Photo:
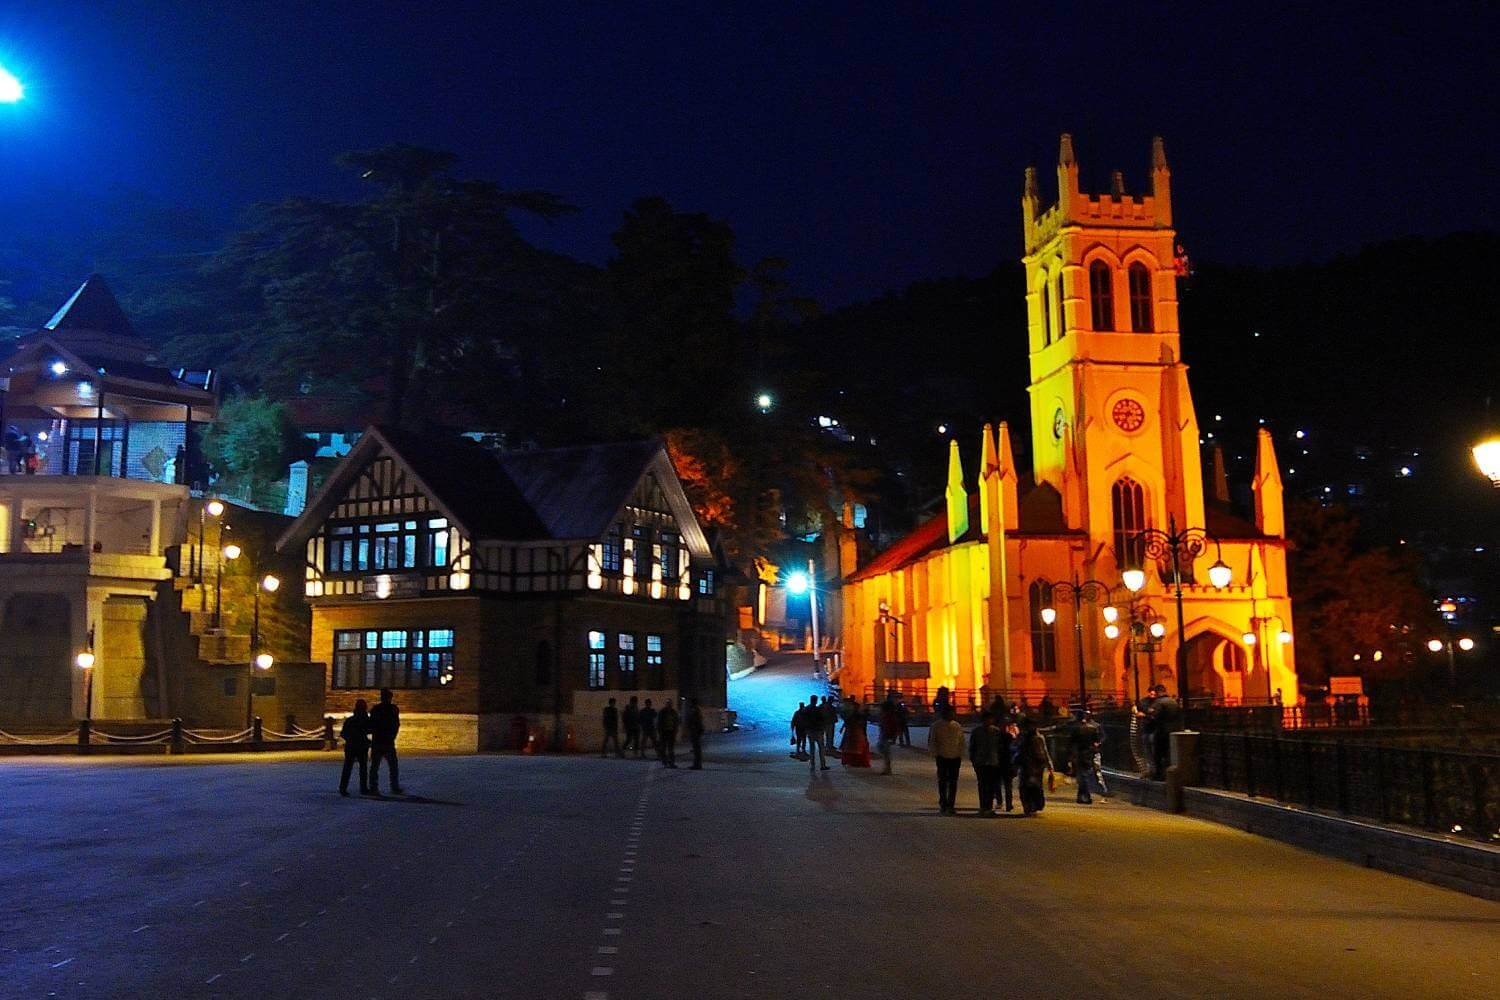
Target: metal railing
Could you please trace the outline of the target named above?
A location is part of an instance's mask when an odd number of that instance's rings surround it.
[[[1220,731],[1199,733],[1200,785],[1307,808],[1386,823],[1400,824],[1495,844],[1500,842],[1500,754],[1396,746],[1361,740],[1330,739],[1325,736]],[[1137,726],[1124,719],[1105,720],[1104,762],[1114,769],[1140,773],[1149,753]]]

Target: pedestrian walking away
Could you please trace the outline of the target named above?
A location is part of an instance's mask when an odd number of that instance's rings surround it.
[[[1153,779],[1164,782],[1171,755],[1170,735],[1181,728],[1181,709],[1176,699],[1168,695],[1165,685],[1159,684],[1154,687],[1155,694],[1147,720],[1147,728],[1151,738],[1153,761]]]
[[[645,745],[649,742],[656,753],[660,757],[660,749],[657,739],[657,711],[652,704],[652,699],[647,698],[639,714],[640,736],[637,749],[637,758],[643,758],[645,751]]]
[[[638,700],[636,696],[630,696],[622,714],[622,721],[625,739],[623,751],[639,753],[640,737],[640,722]]]
[[[900,730],[899,746],[911,747],[910,724],[910,711],[904,699],[897,703],[897,708]]]
[[[1000,745],[1000,769],[997,775],[997,802],[1002,799],[1005,812],[1013,812],[1013,785],[1017,768],[1016,756],[1019,743],[1019,729],[1016,723],[1007,717],[997,717]]]
[[[697,698],[691,698],[689,703],[684,722],[685,727],[690,743],[693,761],[690,769],[698,770],[702,769],[702,739],[705,727],[703,714]]]
[[[680,717],[673,701],[669,699],[664,704],[658,716],[658,755],[664,767],[676,768],[675,749]]]
[[[791,720],[792,742],[794,749],[792,755],[799,760],[806,751],[807,729],[807,706],[805,702],[799,702],[798,708],[793,714]]]
[[[379,770],[382,759],[388,763],[390,789],[393,794],[400,795],[404,794],[400,781],[395,743],[400,726],[399,710],[394,702],[391,689],[383,687],[380,691],[380,703],[369,711],[371,746],[371,756],[369,780],[369,794],[379,796]]]
[[[956,815],[956,800],[957,786],[964,750],[965,736],[963,728],[955,719],[952,704],[944,703],[940,711],[940,717],[932,726],[929,733],[929,747],[935,759],[939,793],[939,809],[941,814]]]
[[[995,722],[992,710],[984,710],[981,715],[980,723],[972,732],[969,742],[969,758],[975,772],[979,801],[979,816],[996,816],[994,807],[1002,769],[1002,750],[1004,743],[1004,732]]]
[[[366,700],[360,699],[355,702],[352,714],[345,720],[341,729],[340,736],[344,744],[344,759],[339,789],[340,795],[347,796],[350,777],[356,762],[359,770],[359,792],[367,795],[369,788],[369,777],[368,773],[370,722]]]
[[[823,719],[823,710],[820,706],[818,696],[812,695],[804,711],[804,719],[811,720],[812,724],[804,727],[807,741],[810,772],[814,772],[821,766],[821,770],[827,770],[825,743],[825,729]]]
[[[840,716],[839,710],[832,695],[824,698],[822,709],[822,714],[825,730],[825,750],[830,753],[834,753],[836,745],[836,732]]]
[[[616,699],[611,697],[602,712],[603,740],[601,751],[601,757],[608,757],[609,749],[612,743],[617,756],[623,757],[624,753],[619,740],[619,711],[616,704]]]

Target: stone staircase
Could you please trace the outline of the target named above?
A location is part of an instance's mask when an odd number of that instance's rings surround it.
[[[187,622],[189,632],[195,641],[198,658],[207,663],[247,663],[250,657],[251,636],[247,633],[236,633],[214,625],[214,578],[217,567],[217,552],[205,550],[201,584],[196,582],[189,545],[184,545],[170,562],[176,569],[171,585],[178,597],[180,611]]]

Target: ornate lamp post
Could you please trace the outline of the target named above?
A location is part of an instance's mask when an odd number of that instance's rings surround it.
[[[250,646],[250,666],[247,676],[247,694],[246,729],[253,725],[253,706],[255,669],[268,670],[274,665],[274,658],[270,653],[261,649],[260,624],[260,596],[263,591],[268,594],[273,594],[279,589],[280,579],[272,574],[268,574],[258,580],[254,589],[252,627]]]
[[[1455,646],[1459,651],[1470,652],[1475,648],[1474,639],[1467,637],[1462,637],[1456,640],[1432,638],[1427,644],[1429,650],[1437,654],[1446,650],[1449,668],[1450,686],[1457,688]]]
[[[1216,561],[1208,570],[1209,582],[1217,589],[1223,589],[1231,583],[1232,571],[1222,558],[1222,550],[1219,540],[1203,528],[1191,527],[1178,530],[1174,517],[1170,515],[1168,529],[1144,528],[1138,534],[1142,558],[1158,560],[1170,557],[1178,630],[1176,656],[1179,696],[1184,708],[1188,706],[1189,690],[1186,665],[1185,619],[1183,606],[1182,567],[1184,561],[1190,568],[1195,559],[1205,551],[1209,542],[1215,544]],[[1130,567],[1122,573],[1123,582],[1132,593],[1139,592],[1145,585],[1145,573],[1141,567]]]
[[[1149,653],[1159,649],[1167,628],[1157,613],[1142,599],[1133,597],[1127,604],[1128,616],[1125,626],[1128,630],[1127,647],[1133,683],[1133,696],[1136,703],[1140,700],[1139,677],[1137,654],[1142,651]],[[1106,620],[1105,634],[1107,638],[1114,639],[1120,635],[1121,629],[1115,622],[1119,612],[1113,607],[1105,607],[1104,612]],[[1154,685],[1154,669],[1149,679]]]
[[[1056,613],[1054,602],[1060,596],[1065,599],[1071,598],[1074,608],[1074,623],[1080,703],[1085,702],[1087,698],[1083,640],[1082,606],[1084,602],[1108,606],[1111,588],[1102,582],[1094,579],[1079,581],[1076,576],[1073,580],[1046,584],[1047,603],[1040,612],[1043,623],[1049,626],[1055,621]],[[1112,617],[1107,613],[1116,610],[1111,607],[1105,607],[1106,622]]]

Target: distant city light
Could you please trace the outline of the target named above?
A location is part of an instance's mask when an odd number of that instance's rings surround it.
[[[1306,438],[1306,431],[1299,429],[1295,433],[1295,437],[1300,440]]]
[[[10,72],[0,66],[0,103],[16,103],[24,98],[24,88],[20,81]]]
[[[946,423],[942,423],[937,426],[937,433],[942,434],[946,434],[948,430]]]
[[[1399,477],[1409,477],[1413,474],[1411,468],[1407,466],[1402,466],[1399,470]]]
[[[788,575],[786,582],[786,588],[788,592],[794,595],[800,595],[805,593],[809,590],[810,582],[808,575],[804,572],[800,571],[796,571]]]
[[[755,399],[755,405],[763,413],[768,412],[774,407],[775,401],[773,396],[768,392],[760,392]]]
[[[52,373],[57,376],[61,376],[67,373],[68,367],[66,363],[61,360],[54,360],[49,367]]]

